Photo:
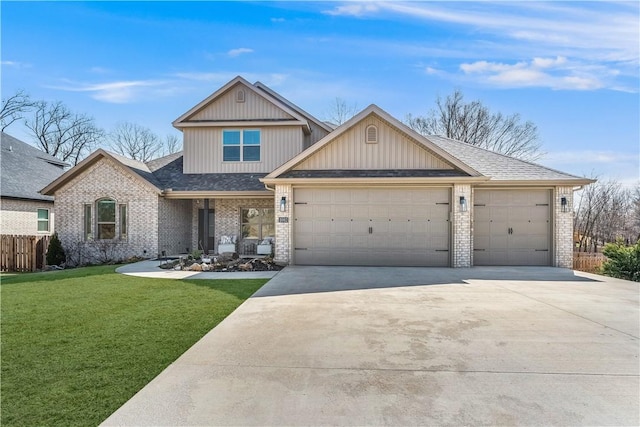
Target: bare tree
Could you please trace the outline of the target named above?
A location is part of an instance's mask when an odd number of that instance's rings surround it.
[[[179,152],[182,149],[179,137],[173,134],[168,134],[165,138],[163,145],[163,151],[162,149],[163,156]]]
[[[356,104],[349,105],[344,99],[336,97],[334,102],[331,106],[329,111],[326,115],[326,121],[338,126],[349,120],[351,118],[357,113],[358,109]]]
[[[638,236],[638,230],[640,226],[638,218],[638,209],[637,204],[640,190],[636,189],[636,197],[635,201],[631,191],[625,188],[618,182],[614,180],[608,180],[589,185],[578,193],[576,209],[574,220],[574,229],[579,238],[578,250],[582,252],[597,252],[599,248],[609,243],[621,240],[628,244],[636,243]]]
[[[104,137],[104,131],[97,127],[93,118],[82,114],[72,113],[62,102],[50,103],[39,101],[35,107],[35,111],[32,118],[25,120],[25,126],[30,130],[42,150],[64,161],[75,165],[91,151]]]
[[[16,121],[24,118],[24,114],[29,112],[37,106],[37,102],[31,100],[30,96],[23,90],[18,90],[15,94],[7,98],[3,98],[0,113],[0,120],[1,130],[3,131],[10,125]]]
[[[536,125],[529,121],[522,123],[519,114],[515,114],[506,116],[501,113],[493,113],[479,101],[465,102],[463,94],[459,89],[444,99],[438,97],[436,101],[436,108],[431,110],[427,116],[415,116],[408,115],[405,122],[412,129],[424,135],[439,135],[458,140],[507,155],[528,160],[536,160],[542,156],[541,145],[538,139],[538,133]]]
[[[149,129],[136,123],[127,122],[123,122],[116,125],[115,129],[109,134],[112,149],[118,153],[138,161],[146,162],[156,157],[161,153],[162,148],[162,143],[156,134]]]

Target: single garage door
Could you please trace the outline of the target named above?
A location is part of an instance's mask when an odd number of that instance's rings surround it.
[[[449,266],[450,227],[449,218],[450,188],[414,188],[410,189],[388,188],[301,188],[294,190],[294,263],[302,265],[354,265],[377,266]]]
[[[550,206],[551,192],[547,190],[476,190],[474,194],[474,265],[533,265],[548,266],[551,262],[551,231]]]

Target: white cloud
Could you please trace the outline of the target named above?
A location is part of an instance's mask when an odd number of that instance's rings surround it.
[[[31,65],[23,62],[7,60],[2,60],[4,61],[0,61],[0,65],[5,67],[9,67],[18,69],[27,68],[31,67]]]
[[[467,59],[477,57],[478,53],[492,60],[484,65],[497,67],[503,62],[510,62],[502,75],[494,75],[491,79],[497,84],[501,82],[523,82],[527,84],[558,88],[588,90],[602,88],[637,92],[638,82],[638,66],[640,62],[640,28],[638,17],[640,6],[637,2],[449,2],[437,2],[389,1],[385,2],[346,2],[322,13],[331,15],[360,17],[375,17],[379,19],[410,19],[459,27],[460,34],[472,36],[464,39],[465,45],[461,50],[457,40],[451,40],[447,47],[453,50],[448,56]],[[556,69],[568,62],[567,57],[578,63],[583,70],[559,75],[543,71],[549,69]],[[514,72],[513,63],[523,58],[535,58],[530,62],[525,63],[520,72]],[[400,47],[401,51],[410,54],[409,47]],[[594,66],[599,69],[589,71],[587,66]],[[484,64],[472,63],[479,68]]]
[[[253,49],[242,47],[244,48],[240,48],[232,49],[227,52],[228,56],[232,57],[236,57],[242,54],[251,53],[255,52],[254,51]]]
[[[570,61],[564,57],[559,56],[555,58],[533,58],[530,62],[522,61],[510,64],[486,61],[478,61],[471,63],[462,63],[459,68],[468,76],[473,76],[483,83],[501,87],[545,87],[553,89],[576,90],[592,90],[601,88],[605,86],[605,82],[610,76],[616,74],[600,68],[584,65]]]
[[[428,66],[425,68],[425,72],[430,75],[438,75],[443,74],[443,71],[435,68],[433,67]]]
[[[165,85],[168,82],[151,80],[138,80],[136,81],[118,81],[102,83],[79,83],[66,80],[66,84],[61,86],[49,86],[50,88],[74,92],[87,92],[91,94],[91,97],[97,100],[109,103],[116,103],[121,104],[135,102],[150,95],[148,89]],[[166,91],[166,87],[162,90]]]
[[[328,15],[335,16],[352,16],[361,17],[367,14],[376,12],[380,10],[379,5],[372,3],[357,3],[353,2],[345,5],[335,7],[334,9],[328,10],[323,11],[323,13]]]
[[[271,18],[271,22],[277,23],[284,22],[285,22],[285,18]]]

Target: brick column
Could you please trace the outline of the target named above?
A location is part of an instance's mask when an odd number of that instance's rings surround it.
[[[573,237],[573,221],[574,217],[573,204],[573,187],[555,187],[554,192],[553,216],[554,224],[554,266],[573,269],[573,252],[574,248]],[[562,197],[566,198],[566,203],[563,213]]]
[[[291,185],[276,185],[274,201],[275,205],[276,229],[276,236],[274,261],[280,263],[291,264],[291,253],[293,218],[292,211],[294,204],[293,193]],[[283,196],[286,198],[286,209],[283,213],[280,209],[280,204]]]
[[[472,253],[472,234],[471,230],[472,204],[471,189],[470,185],[463,184],[461,185],[454,185],[453,190],[452,210],[453,232],[453,248],[452,267],[471,267],[472,263],[471,255]],[[467,211],[463,211],[460,202],[461,197],[465,198]]]

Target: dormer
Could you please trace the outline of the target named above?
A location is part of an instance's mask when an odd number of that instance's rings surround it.
[[[314,118],[311,123],[306,115],[299,112],[297,108],[269,90],[251,84],[241,77],[237,77],[228,83],[173,122],[174,126],[183,132],[184,144],[184,173],[202,173],[269,172],[299,153],[309,144],[310,138],[317,124]],[[319,129],[317,140],[323,137],[326,133]]]

